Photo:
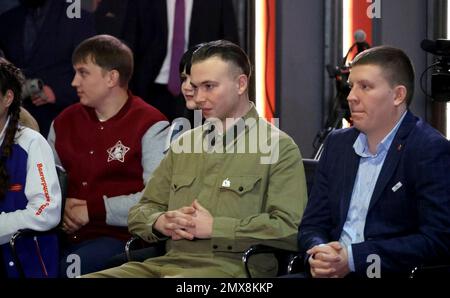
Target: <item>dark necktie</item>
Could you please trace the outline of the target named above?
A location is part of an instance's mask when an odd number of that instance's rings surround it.
[[[185,32],[185,0],[176,0],[175,9],[174,22],[172,44],[172,50],[171,57],[169,78],[168,85],[168,89],[172,95],[177,96],[180,94],[180,89],[179,64],[182,56],[184,52]]]

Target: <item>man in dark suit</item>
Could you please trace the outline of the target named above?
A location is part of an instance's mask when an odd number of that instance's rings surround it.
[[[4,52],[6,58],[22,69],[27,79],[40,78],[44,84],[44,96],[36,96],[24,102],[24,107],[37,119],[42,135],[47,136],[51,122],[64,108],[78,100],[75,92],[70,84],[74,74],[71,61],[72,52],[81,41],[95,34],[93,18],[82,10],[79,18],[70,18],[67,13],[69,2],[57,0],[21,0],[19,6],[4,13],[0,19],[0,47]]]
[[[105,0],[101,1],[97,0],[94,3],[94,10],[95,22],[96,30],[97,34],[107,34],[122,39],[124,32],[125,19],[129,0]]]
[[[136,66],[131,84],[132,88],[136,94],[156,107],[167,116],[170,120],[183,115],[185,104],[183,98],[168,91],[169,70],[171,63],[172,38],[174,31],[174,18],[177,0],[156,0],[152,1],[142,0],[128,2],[127,14],[124,31],[124,38],[132,49],[135,55]],[[200,43],[220,39],[224,39],[234,42],[238,41],[236,20],[232,0],[184,0],[185,15],[184,50]],[[173,65],[178,66],[179,60]]]
[[[422,120],[414,116],[408,109],[414,90],[414,71],[410,60],[402,50],[384,46],[366,50],[354,59],[349,78],[351,91],[347,99],[350,107],[354,128],[334,131],[328,138],[316,174],[314,186],[299,228],[298,243],[301,252],[306,253],[305,262],[312,277],[343,277],[350,274],[362,277],[375,277],[406,274],[416,266],[450,262],[450,143],[438,132]]]

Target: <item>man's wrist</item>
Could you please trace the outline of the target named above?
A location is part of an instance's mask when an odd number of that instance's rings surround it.
[[[164,212],[162,212],[157,218],[152,226],[152,232],[156,237],[161,238],[166,237],[168,236],[164,235],[164,228],[159,225],[158,223],[160,219],[162,220],[164,220],[160,218],[166,213]]]

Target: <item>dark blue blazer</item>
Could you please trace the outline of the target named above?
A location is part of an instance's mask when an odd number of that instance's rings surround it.
[[[71,59],[73,51],[80,42],[95,34],[94,20],[91,15],[83,11],[80,18],[68,18],[66,13],[67,7],[71,4],[61,0],[51,0],[50,7],[32,50],[33,53],[29,59],[25,59],[23,42],[25,21],[27,9],[21,5],[3,14],[0,20],[0,47],[4,52],[6,58],[22,70],[27,78],[39,78],[54,91],[56,98],[56,104],[47,104],[37,107],[29,102],[23,104],[37,120],[42,134],[46,137],[51,121],[67,106],[78,101],[77,95],[71,84],[74,74]]]
[[[378,254],[381,262],[381,276],[388,274],[408,273],[415,265],[429,265],[439,263],[450,263],[450,142],[428,124],[408,112],[403,121],[390,147],[380,173],[369,205],[364,232],[364,242],[352,245],[356,275],[366,276],[366,272],[372,261],[366,258],[371,254]],[[339,240],[347,216],[353,188],[359,164],[359,157],[352,147],[359,133],[356,128],[335,131],[329,135],[317,169],[313,188],[303,217],[299,227],[298,242],[300,251],[304,253],[314,245]],[[392,189],[399,181],[403,186],[395,191]]]

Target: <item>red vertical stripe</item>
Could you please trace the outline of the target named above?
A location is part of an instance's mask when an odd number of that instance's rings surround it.
[[[357,30],[362,29],[366,34],[366,40],[372,47],[372,19],[370,19],[367,13],[367,10],[372,3],[371,3],[366,0],[351,0],[352,2],[351,20],[351,24],[350,28],[352,36],[352,43],[355,42],[353,34]],[[351,57],[352,58],[356,53],[356,49]]]
[[[266,23],[267,37],[266,44],[267,42],[266,61],[265,79],[266,81],[266,101],[265,118],[269,120],[274,117],[276,102],[275,94],[276,78],[276,45],[276,0],[267,0]]]
[[[369,18],[367,14],[367,10],[371,3],[369,3],[365,0],[353,0],[352,23],[352,32],[356,31],[356,30],[360,29],[364,30],[367,35],[366,40],[369,44],[372,44],[372,19]]]

